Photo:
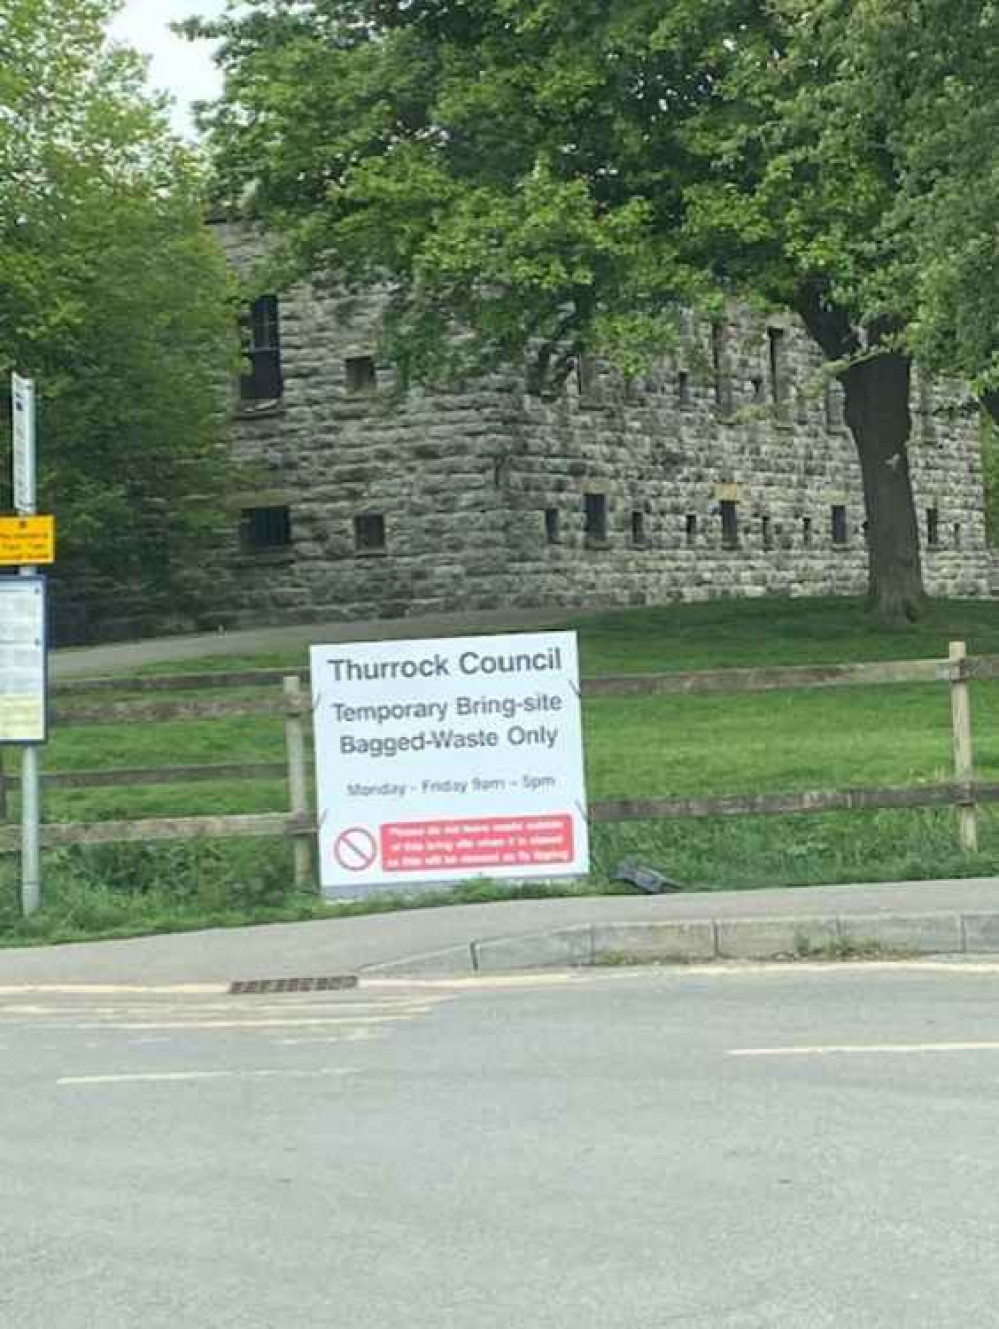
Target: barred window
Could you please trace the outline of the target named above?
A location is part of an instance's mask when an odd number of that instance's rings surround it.
[[[929,508],[926,512],[926,543],[929,548],[938,548],[940,543],[939,532],[939,512],[937,508]]]
[[[258,552],[285,548],[291,544],[291,534],[290,511],[287,506],[274,506],[242,509],[240,527],[240,543],[245,552]]]
[[[360,395],[374,391],[377,385],[377,373],[374,359],[370,356],[358,356],[346,359],[344,363],[346,384],[347,391],[353,395]]]
[[[831,509],[831,538],[834,545],[846,545],[848,540],[847,511],[845,505],[833,505]]]
[[[790,395],[787,368],[786,335],[784,329],[771,327],[768,331],[770,388],[775,415],[778,421],[786,422],[789,418]]]
[[[739,543],[737,502],[729,500],[723,500],[720,504],[720,509],[722,532],[722,543],[724,548],[737,548]]]
[[[264,295],[255,300],[242,321],[244,354],[248,367],[240,378],[240,400],[251,402],[277,400],[284,393],[281,362],[278,300],[276,295]]]
[[[386,546],[386,532],[384,515],[380,513],[365,513],[354,517],[354,529],[355,547],[358,552],[370,552],[384,550]]]
[[[605,541],[607,537],[607,504],[606,495],[599,493],[587,493],[584,498],[585,535],[588,539],[599,542]]]

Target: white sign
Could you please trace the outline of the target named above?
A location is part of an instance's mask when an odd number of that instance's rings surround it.
[[[43,579],[0,576],[0,743],[43,743],[46,738],[46,673],[45,584]]]
[[[33,380],[23,378],[15,373],[12,376],[13,435],[13,494],[15,511],[22,516],[34,514],[36,501],[36,420],[35,385]]]
[[[576,634],[550,633],[312,647],[311,662],[315,729],[321,882],[327,894],[359,894],[409,883],[454,881],[480,877],[499,879],[555,878],[583,875],[590,870]]]

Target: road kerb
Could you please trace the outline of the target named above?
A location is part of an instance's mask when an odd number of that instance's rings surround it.
[[[992,953],[999,952],[999,912],[995,913],[966,913],[962,915],[963,949],[969,953]]]
[[[718,959],[764,959],[799,955],[803,956],[832,947],[840,940],[839,922],[835,916],[774,917],[718,920],[716,924]]]
[[[718,954],[717,929],[712,920],[675,921],[636,923],[592,924],[592,952],[595,961],[608,961],[616,957],[625,957],[637,961],[647,958],[652,961],[692,962],[714,960]]]
[[[583,925],[538,934],[473,942],[471,950],[476,973],[491,974],[521,970],[556,967],[560,968],[585,966],[593,963],[593,929],[591,925]]]
[[[617,963],[703,964],[710,961],[845,958],[868,950],[874,955],[947,955],[999,953],[999,910],[964,914],[947,911],[916,913],[868,912],[793,916],[777,914],[750,918],[699,918],[636,922],[583,924],[542,932],[483,940],[364,968],[363,973],[374,976],[476,976],[548,969],[567,969]]]
[[[838,921],[843,941],[860,945],[873,944],[884,950],[923,954],[954,954],[963,951],[965,942],[961,915],[956,913],[898,914],[881,913],[841,915]]]
[[[439,977],[472,976],[474,972],[471,944],[463,944],[381,963],[365,966],[360,971],[362,977],[390,977],[394,976],[435,978]]]

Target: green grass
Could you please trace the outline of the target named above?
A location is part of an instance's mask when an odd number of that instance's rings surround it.
[[[589,796],[730,794],[937,781],[951,772],[948,689],[942,684],[715,696],[593,699],[585,707]],[[696,890],[999,873],[999,819],[989,810],[981,815],[981,852],[971,857],[957,851],[951,811],[894,812],[594,826],[593,873],[573,890],[612,890],[616,864],[625,856],[636,857]],[[317,898],[290,892],[290,848],[281,842],[241,842],[76,849],[46,855],[46,909],[28,924],[17,919],[13,861],[0,859],[0,944],[329,915]],[[990,602],[942,602],[910,633],[882,633],[855,600],[733,601],[614,613],[577,619],[585,675],[945,656],[950,639],[964,639],[973,653],[999,653],[999,614]],[[211,722],[71,728],[55,733],[43,759],[47,770],[283,760],[283,729],[279,719],[238,718]],[[282,781],[258,781],[48,792],[47,820],[80,820],[275,810],[287,805]],[[999,685],[974,684],[972,697],[977,775],[999,780]],[[154,669],[157,673],[305,665],[305,653],[247,658],[213,658]],[[479,882],[456,898],[494,898],[495,889]]]
[[[985,601],[939,601],[931,603],[923,620],[901,632],[890,632],[879,628],[860,600],[835,598],[793,599],[770,598],[749,600],[724,600],[635,611],[619,611],[571,622],[581,633],[583,674],[633,673],[738,667],[838,663],[901,659],[945,657],[949,640],[965,639],[978,654],[999,653],[999,613],[994,603]]]
[[[861,600],[839,597],[802,599],[766,598],[747,600],[734,599],[569,617],[552,614],[551,628],[575,628],[580,634],[583,675],[886,660],[946,656],[948,640],[966,638],[979,654],[999,653],[999,614],[991,601],[932,601],[922,621],[896,633],[880,629]],[[304,668],[309,661],[306,650],[249,655],[223,655],[188,661],[144,666],[134,672],[143,675],[211,673],[261,668]]]

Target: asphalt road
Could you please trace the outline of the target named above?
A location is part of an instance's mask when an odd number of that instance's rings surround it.
[[[19,1329],[288,1329],[296,1324],[374,1329],[583,1329],[891,1327],[999,1326],[999,963],[926,963],[605,971],[446,983],[370,983],[348,994],[230,997],[218,989],[0,989],[0,1323]]]

